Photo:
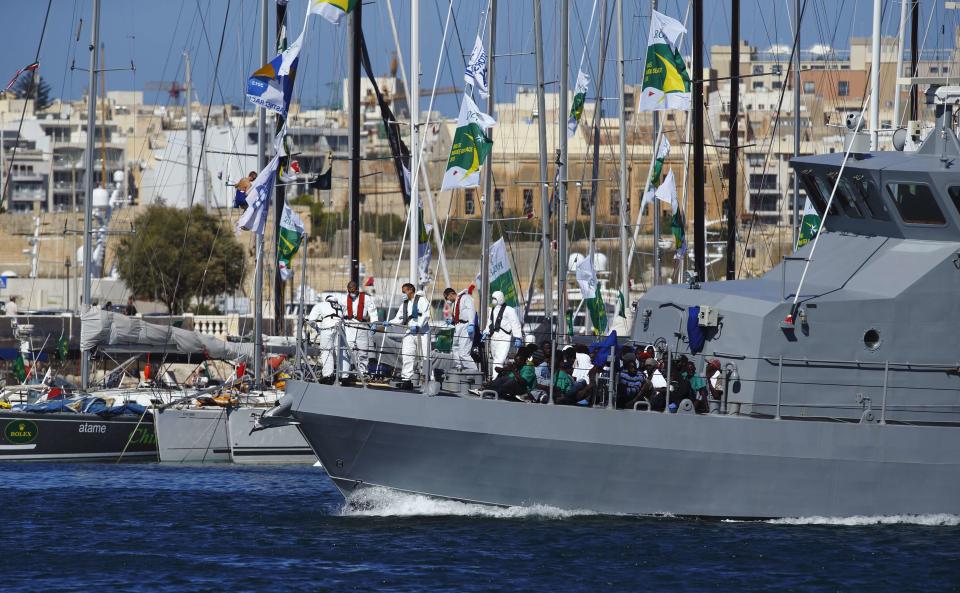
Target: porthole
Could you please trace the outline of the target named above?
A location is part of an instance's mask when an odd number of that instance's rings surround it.
[[[864,333],[863,340],[864,346],[869,350],[873,351],[878,349],[881,343],[881,337],[879,331],[873,328],[871,328]]]

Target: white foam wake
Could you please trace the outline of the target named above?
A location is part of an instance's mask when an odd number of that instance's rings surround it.
[[[786,525],[814,525],[847,526],[898,525],[943,526],[951,527],[960,525],[960,515],[948,514],[922,514],[919,515],[854,516],[846,517],[828,517],[818,516],[774,519],[766,522],[771,524]]]
[[[346,501],[341,510],[341,515],[356,517],[441,517],[445,516],[460,517],[476,517],[506,519],[526,518],[547,519],[561,519],[596,514],[588,511],[571,511],[545,505],[534,505],[527,507],[502,507],[435,498],[423,495],[407,493],[381,487],[371,487],[362,489],[352,494]]]

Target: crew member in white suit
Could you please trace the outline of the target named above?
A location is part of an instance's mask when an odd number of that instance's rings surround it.
[[[335,359],[339,333],[342,320],[340,303],[335,295],[327,295],[316,303],[312,309],[307,319],[310,324],[318,333],[318,347],[320,351],[321,383],[333,384],[335,377]]]
[[[493,368],[496,373],[506,363],[511,347],[519,348],[522,343],[522,326],[514,308],[506,304],[504,294],[500,291],[495,291],[492,295],[493,306],[491,309],[487,327],[483,336],[490,346]]]
[[[360,374],[366,374],[368,362],[371,355],[371,348],[370,329],[372,324],[378,322],[378,313],[375,299],[363,292],[359,291],[357,283],[351,280],[347,285],[347,291],[341,302],[346,340],[346,348],[342,351],[341,366],[341,382],[358,380]],[[353,356],[356,356],[357,364],[356,374],[353,374]]]
[[[445,299],[452,304],[452,316],[450,321],[454,325],[453,348],[454,358],[459,369],[470,371],[477,371],[477,366],[471,355],[475,330],[474,323],[476,312],[472,297],[466,289],[458,293],[452,288],[446,288],[444,292]]]
[[[415,288],[411,283],[405,283],[402,287],[402,303],[393,319],[388,323],[406,328],[401,345],[401,380],[397,386],[403,389],[412,389],[417,356],[423,356],[428,352],[426,341],[429,330],[429,304],[425,297],[416,293]]]

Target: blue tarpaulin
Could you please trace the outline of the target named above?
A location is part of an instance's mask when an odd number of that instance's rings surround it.
[[[703,349],[706,338],[699,324],[699,319],[700,306],[688,307],[687,334],[691,354],[697,354]]]

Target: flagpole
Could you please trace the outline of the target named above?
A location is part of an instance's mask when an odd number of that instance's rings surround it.
[[[558,135],[559,139],[558,185],[557,230],[558,243],[557,308],[558,314],[565,316],[567,308],[567,221],[568,217],[567,206],[568,146],[567,129],[569,72],[569,0],[561,0],[560,29],[560,88],[557,120],[559,127]],[[561,324],[561,336],[567,337],[565,324]],[[546,117],[543,111],[540,118]]]
[[[692,101],[691,106],[693,121],[694,178],[693,183],[694,215],[695,269],[697,281],[702,282],[706,280],[705,267],[705,221],[704,170],[703,73],[703,51],[704,47],[703,26],[703,0],[693,0],[693,41],[692,45],[693,59]]]
[[[273,335],[286,335],[286,330],[284,322],[283,299],[284,283],[280,273],[279,261],[280,253],[279,241],[280,235],[280,226],[285,200],[285,186],[281,183],[274,183],[275,193],[273,249],[273,267],[274,283],[273,298]],[[287,33],[286,22],[287,2],[276,2],[276,21],[275,25],[276,35],[276,50],[278,54],[283,52],[287,46]],[[275,133],[279,133],[285,124],[286,117],[278,112],[275,119]],[[289,163],[289,158],[283,157],[278,170],[278,177],[281,170],[286,173]],[[280,140],[282,146],[283,139]]]
[[[651,205],[653,212],[653,251],[654,267],[653,284],[658,285],[662,283],[662,267],[660,247],[661,227],[661,209],[659,199],[654,199]],[[653,161],[656,161],[656,154],[659,150],[660,138],[662,134],[661,129],[659,111],[653,111],[652,116],[653,136],[658,139],[654,148],[655,152]],[[658,0],[652,0],[651,5],[653,10],[658,9]],[[621,28],[622,26],[622,15],[621,13]]]
[[[254,385],[259,388],[262,377],[263,289],[263,275],[264,239],[262,233],[256,232],[256,248],[254,294]],[[262,171],[267,163],[265,148],[266,120],[266,110],[262,106],[258,110],[257,143],[258,169]],[[267,48],[268,8],[269,0],[260,0],[260,63],[264,65],[267,61]]]
[[[618,103],[620,124],[619,137],[620,160],[619,164],[620,174],[620,212],[621,222],[619,229],[621,247],[620,270],[621,281],[620,290],[623,297],[623,308],[622,315],[627,318],[626,308],[630,300],[629,271],[627,252],[628,246],[628,235],[629,215],[627,208],[630,191],[627,175],[627,153],[625,95],[625,69],[623,0],[617,0],[617,12],[618,26],[617,49]],[[599,127],[595,139],[599,141]],[[598,86],[598,96],[601,94]],[[601,77],[603,71],[601,66]],[[601,23],[606,19],[602,18]]]
[[[90,50],[90,62],[88,76],[88,92],[87,131],[85,153],[85,179],[83,257],[83,297],[81,309],[81,315],[89,309],[92,303],[91,293],[92,287],[92,247],[91,242],[93,210],[93,191],[94,147],[96,116],[96,75],[99,41],[100,12],[101,4],[100,0],[93,0],[92,28]],[[89,389],[90,361],[89,351],[81,350],[81,389],[85,391]]]
[[[556,345],[557,329],[553,319],[554,309],[552,299],[552,276],[550,234],[550,217],[547,162],[545,91],[541,4],[541,0],[533,0],[537,87],[539,163],[539,179],[541,190],[541,212],[542,250],[544,269],[544,278],[543,299],[545,316],[550,324],[550,335],[552,344]],[[548,390],[550,401],[553,404],[553,372],[555,368],[555,349],[551,347],[550,360],[551,371]],[[557,321],[562,324],[564,311],[557,311]]]
[[[490,282],[489,273],[490,258],[489,253],[491,238],[491,232],[489,218],[490,200],[493,190],[493,151],[488,156],[486,168],[484,175],[484,198],[482,208],[482,238],[480,291],[478,300],[480,315],[480,328],[486,328],[488,319],[488,305],[490,294],[489,286]],[[494,67],[496,44],[496,34],[497,0],[490,0],[490,12],[488,17],[490,24],[490,30],[487,57],[487,74],[488,86],[487,111],[491,118],[494,114],[495,103],[494,94]],[[493,140],[493,128],[487,131],[488,136]]]
[[[193,174],[192,112],[192,103],[191,99],[192,83],[190,57],[188,50],[184,50],[183,55],[184,59],[185,79],[185,91],[186,97],[184,114],[185,118],[186,165],[186,179],[187,183],[186,188],[189,193],[188,200],[188,206],[192,208],[195,195],[195,190]]]

